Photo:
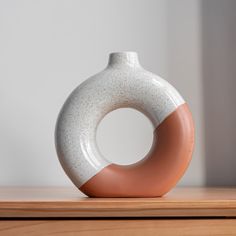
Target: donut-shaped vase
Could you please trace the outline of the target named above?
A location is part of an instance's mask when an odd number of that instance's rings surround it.
[[[55,140],[58,157],[62,166],[66,173],[75,185],[85,194],[92,197],[155,197],[162,196],[175,186],[186,170],[190,162],[192,155],[194,143],[194,127],[191,113],[187,104],[177,90],[166,81],[142,68],[139,63],[137,55],[135,52],[110,53],[108,66],[101,72],[88,79],[75,89],[68,98],[64,104],[59,114],[56,126],[55,135]],[[111,163],[101,154],[97,146],[96,139],[96,130],[99,123],[106,114],[116,109],[125,107],[134,108],[146,115],[151,121],[153,126],[154,138],[152,147],[148,154],[139,162],[129,165],[119,165]]]

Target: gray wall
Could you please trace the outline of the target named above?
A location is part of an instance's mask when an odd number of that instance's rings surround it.
[[[202,51],[203,55],[202,66],[202,72],[204,108],[204,113],[205,127],[204,131],[205,135],[205,150],[206,156],[205,160],[206,176],[206,185],[236,185],[236,124],[236,62],[236,49],[235,45],[236,39],[236,1],[232,0],[223,1],[217,0],[202,1],[202,23],[203,27],[202,32]]]
[[[231,50],[235,45],[235,31],[230,32],[235,22],[235,4],[231,1],[209,1],[185,0],[181,1],[159,0],[144,0],[56,1],[14,1],[0,0],[0,132],[0,185],[71,185],[57,159],[54,146],[54,127],[57,115],[65,99],[74,88],[88,77],[101,70],[106,66],[108,54],[114,51],[138,51],[142,66],[167,79],[178,89],[188,102],[193,112],[196,128],[196,145],[193,161],[179,185],[234,184],[236,178],[231,164],[235,164],[233,135],[235,130],[231,129],[235,116],[233,92],[233,76],[235,72],[235,50]],[[131,109],[121,109],[109,114],[100,125],[97,137],[99,146],[106,157],[115,162],[124,163],[131,163],[143,157],[150,147],[152,140],[151,126],[143,115]],[[224,87],[222,97],[227,99],[222,101],[218,96],[220,107],[214,100],[216,93],[222,93],[222,83]],[[224,55],[222,59],[210,60],[219,54]],[[219,168],[224,164],[223,157],[228,163],[223,169]],[[221,171],[221,177],[217,178],[215,171]],[[214,16],[213,4],[219,12]],[[233,115],[225,120],[225,112]],[[212,111],[217,119],[212,123]],[[212,44],[217,36],[222,37]]]

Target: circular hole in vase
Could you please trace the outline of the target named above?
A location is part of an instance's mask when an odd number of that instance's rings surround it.
[[[98,126],[96,137],[98,147],[101,153],[109,162],[122,165],[127,165],[135,163],[144,158],[149,151],[152,145],[153,139],[153,127],[149,119],[145,115],[138,111],[134,109],[130,108],[122,108],[113,111],[107,114],[101,121]]]

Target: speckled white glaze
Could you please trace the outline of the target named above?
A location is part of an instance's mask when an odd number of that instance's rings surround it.
[[[183,99],[173,86],[158,76],[151,73],[142,68],[139,63],[137,53],[133,52],[119,52],[110,54],[108,66],[101,72],[88,79],[76,88],[67,99],[60,112],[57,122],[55,135],[56,147],[59,159],[66,173],[78,188],[99,172],[110,163],[102,156],[97,147],[96,140],[96,130],[99,123],[106,114],[118,108],[127,107],[135,108],[146,115],[151,121],[155,128],[169,115],[179,106],[184,103]]]

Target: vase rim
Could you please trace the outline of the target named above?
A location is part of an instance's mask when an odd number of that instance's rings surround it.
[[[136,54],[137,56],[137,52],[135,51],[114,51],[116,52],[111,52],[110,55],[115,54],[113,55],[117,54],[121,54],[119,55],[125,54],[123,55],[132,54]]]
[[[125,66],[132,67],[140,67],[140,65],[137,52],[131,51],[124,51],[120,52],[113,52],[109,54],[109,59],[108,66],[115,67]]]

